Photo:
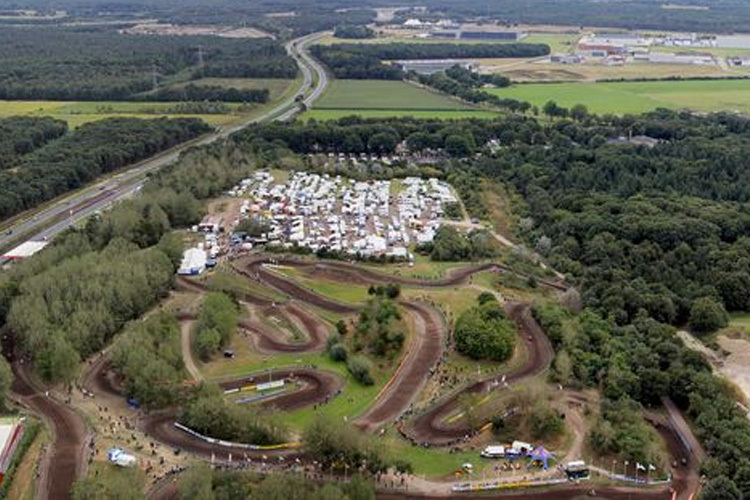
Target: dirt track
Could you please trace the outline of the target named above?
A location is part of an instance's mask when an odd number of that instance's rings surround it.
[[[487,393],[495,387],[502,388],[502,380],[505,376],[505,383],[510,384],[538,374],[545,370],[549,365],[554,356],[554,352],[548,339],[531,315],[529,304],[509,303],[506,307],[509,317],[515,321],[524,340],[530,336],[532,340],[529,344],[529,353],[525,363],[520,367],[504,375],[494,375],[465,387],[445,398],[426,412],[416,418],[405,430],[408,436],[419,443],[440,444],[448,443],[472,433],[472,429],[462,426],[452,426],[445,424],[444,420],[460,406],[459,399],[460,395],[468,393]]]
[[[14,377],[11,388],[12,396],[24,406],[43,417],[48,427],[53,431],[54,439],[46,469],[42,475],[38,493],[38,498],[63,499],[70,498],[70,490],[81,469],[85,454],[86,434],[86,425],[82,417],[68,406],[46,395],[32,385],[26,372],[27,366],[14,361],[12,365]]]
[[[389,385],[385,387],[369,410],[356,420],[356,425],[365,430],[372,430],[385,423],[392,421],[401,415],[424,386],[432,370],[438,362],[443,352],[445,325],[441,314],[432,307],[418,302],[403,302],[402,305],[414,315],[417,326],[417,337]]]
[[[274,370],[269,373],[265,372],[225,382],[219,384],[222,389],[226,390],[239,388],[252,383],[259,383],[280,380],[289,380],[300,383],[300,390],[284,394],[261,403],[262,406],[282,411],[288,411],[324,402],[334,397],[343,386],[343,382],[335,373],[308,368]]]
[[[291,300],[289,303],[266,307],[275,307],[275,311],[265,311],[282,314],[291,321],[302,327],[306,334],[307,338],[304,342],[291,343],[280,340],[277,334],[269,330],[270,329],[256,320],[245,318],[240,320],[238,325],[257,337],[255,345],[259,352],[270,353],[289,353],[316,352],[324,349],[329,328],[326,324]]]

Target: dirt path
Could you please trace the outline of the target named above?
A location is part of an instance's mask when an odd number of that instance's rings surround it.
[[[37,492],[37,498],[58,500],[70,498],[70,491],[74,482],[84,469],[85,449],[88,431],[84,419],[73,409],[56,399],[56,395],[36,387],[27,373],[28,365],[21,365],[18,361],[12,364],[14,377],[11,389],[12,397],[29,410],[41,416],[53,434],[53,443],[48,456],[42,463],[43,467]]]
[[[380,393],[371,407],[356,420],[356,425],[364,430],[373,430],[383,424],[393,421],[403,413],[422,389],[443,354],[444,336],[447,329],[441,314],[432,307],[420,302],[401,302],[402,306],[413,315],[415,324],[415,340],[393,377]]]
[[[182,355],[186,368],[195,381],[202,381],[204,378],[197,366],[194,359],[192,349],[192,333],[195,322],[192,320],[188,320],[180,322],[181,342],[181,347]]]

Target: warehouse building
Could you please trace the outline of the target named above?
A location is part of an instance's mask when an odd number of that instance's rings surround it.
[[[395,62],[402,70],[408,72],[413,71],[419,74],[428,75],[441,72],[457,65],[474,71],[478,68],[478,64],[470,60],[452,59],[442,59],[440,60],[401,60]]]

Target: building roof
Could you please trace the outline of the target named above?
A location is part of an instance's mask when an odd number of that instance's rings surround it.
[[[3,255],[3,259],[21,259],[29,257],[40,251],[47,246],[48,242],[46,241],[27,241]]]

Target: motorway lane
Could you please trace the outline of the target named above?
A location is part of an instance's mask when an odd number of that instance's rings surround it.
[[[298,95],[307,95],[303,101],[308,108],[324,91],[328,81],[324,68],[308,54],[306,47],[326,33],[316,33],[288,42],[285,49],[297,62],[303,76],[302,84],[297,92],[263,115],[220,129],[213,133],[196,140],[190,141],[142,162],[137,166],[98,183],[77,194],[70,196],[35,215],[22,221],[11,227],[13,233],[0,235],[0,248],[5,248],[21,235],[30,234],[22,241],[49,239],[94,213],[107,207],[114,202],[131,195],[141,188],[148,173],[159,169],[177,160],[182,152],[190,147],[206,145],[226,137],[252,124],[273,120],[285,121],[292,118],[299,112],[295,101]],[[45,229],[36,231],[39,227],[50,226]]]

